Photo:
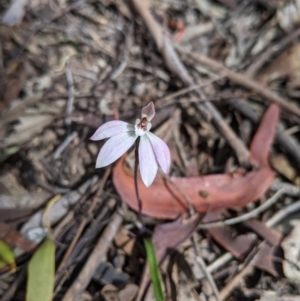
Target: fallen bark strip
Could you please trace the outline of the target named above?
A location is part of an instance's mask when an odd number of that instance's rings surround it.
[[[233,82],[243,87],[251,90],[255,92],[269,101],[277,104],[283,109],[300,117],[300,108],[293,104],[288,102],[283,98],[277,94],[273,92],[267,87],[255,81],[240,73],[235,72],[229,69],[220,63],[210,58],[198,53],[191,52],[184,48],[180,46],[175,46],[179,51],[187,55],[194,60],[212,70],[220,75],[223,75],[227,77]]]

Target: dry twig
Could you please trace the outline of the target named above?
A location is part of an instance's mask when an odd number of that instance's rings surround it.
[[[117,210],[111,218],[111,222],[105,229],[102,235],[98,241],[96,245],[78,276],[68,290],[62,301],[75,301],[79,300],[81,295],[88,285],[101,261],[105,260],[105,257],[109,247],[117,232],[123,220],[123,216]]]
[[[88,223],[89,219],[93,212],[99,200],[101,194],[103,190],[104,186],[111,171],[111,167],[108,167],[105,172],[105,173],[100,182],[99,185],[97,192],[92,201],[88,210],[87,214],[88,215],[83,218],[75,235],[64,256],[57,270],[57,274],[58,273],[62,270],[66,263],[66,262],[74,248],[86,225]]]
[[[217,227],[223,227],[228,225],[232,225],[243,222],[249,219],[253,218],[266,210],[276,203],[281,196],[285,193],[284,188],[282,188],[276,192],[273,196],[260,206],[249,212],[240,216],[226,220],[222,221],[203,224],[199,225],[200,230],[201,229],[205,229]]]
[[[300,164],[300,151],[299,153],[300,146],[298,142],[296,140],[289,136],[284,132],[277,129],[275,138],[282,148],[285,151],[289,154]],[[241,99],[226,99],[225,101],[233,107],[242,114],[255,123],[259,123],[259,122],[261,118],[250,106],[247,102]]]
[[[229,69],[220,63],[212,59],[198,53],[194,53],[187,49],[177,45],[176,48],[182,53],[188,55],[188,57],[207,67],[215,72],[220,73],[218,74],[226,76],[233,82],[246,88],[254,91],[270,102],[276,103],[285,110],[298,116],[300,116],[300,108],[292,104],[287,102],[285,99],[273,92],[267,87],[253,80],[242,74],[233,71]]]
[[[68,117],[66,117],[65,122],[67,126],[70,126],[71,122],[71,120],[69,116],[72,112],[73,111],[74,95],[74,83],[72,73],[70,70],[67,70],[66,73],[66,77],[68,85],[68,95],[69,93],[68,99],[66,111],[66,113]]]
[[[221,301],[219,291],[214,280],[204,261],[200,255],[199,249],[197,244],[196,241],[194,233],[192,237],[192,240],[194,248],[196,255],[196,261],[206,278],[210,284],[217,301]]]
[[[300,28],[293,32],[292,32],[281,40],[259,56],[247,69],[245,73],[243,73],[250,77],[251,77],[255,76],[258,71],[267,63],[271,60],[271,58],[278,54],[285,48],[290,44],[294,42],[300,35]]]

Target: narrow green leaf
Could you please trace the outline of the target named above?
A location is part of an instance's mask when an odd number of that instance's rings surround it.
[[[26,301],[51,301],[53,296],[54,281],[55,273],[55,245],[53,241],[47,238],[41,245],[35,253],[31,259],[28,268],[28,276],[26,297]]]
[[[1,154],[0,155],[0,163],[4,161],[12,155],[18,152],[20,148],[19,146],[12,146],[8,148],[4,150],[5,151]]]
[[[4,241],[0,240],[0,267],[3,267],[10,266],[14,272],[16,270],[15,257],[15,256],[13,252],[10,248]]]
[[[163,301],[165,300],[161,284],[161,278],[158,264],[154,245],[151,239],[144,239],[144,243],[146,251],[147,259],[149,266],[152,283],[154,291],[154,294],[157,301]]]

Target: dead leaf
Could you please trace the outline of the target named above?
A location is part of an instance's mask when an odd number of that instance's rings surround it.
[[[122,287],[127,283],[128,283],[130,276],[124,272],[119,270],[114,267],[111,263],[103,261],[98,266],[96,270],[93,275],[93,280],[101,285],[110,284],[114,285],[117,287]]]
[[[103,287],[101,291],[101,295],[104,300],[105,301],[117,301],[119,300],[118,295],[118,288],[113,285],[109,284]]]
[[[283,273],[282,272],[282,266],[279,260],[282,258],[282,253],[280,249],[280,247],[276,246],[269,245],[268,243],[264,241],[260,246],[260,248],[254,259],[254,262],[253,262],[256,267],[269,273],[275,277],[282,277]]]
[[[206,0],[196,0],[195,3],[196,6],[204,15],[209,16],[213,19],[223,18],[226,14],[227,12],[225,8],[219,5],[215,2],[213,2]]]
[[[26,42],[26,37],[21,35],[20,32],[19,32],[15,30],[11,30],[10,33],[11,39],[13,40],[19,45],[26,48],[28,51],[34,55],[39,56],[42,54],[42,51],[38,44],[33,42],[34,40],[34,39],[29,43]]]
[[[265,239],[265,241],[273,245],[274,246],[278,246],[280,243],[282,239],[282,235],[277,231],[271,228],[267,227],[265,223],[259,220],[255,219],[251,219],[244,222],[243,223],[246,227],[251,229],[261,237]]]
[[[26,189],[20,184],[15,173],[15,170],[8,170],[10,171],[3,172],[3,173],[0,177],[0,181],[2,192],[1,190],[1,194],[4,194],[19,197],[28,193]],[[13,207],[13,205],[14,204],[5,202],[6,203],[0,203],[0,207],[6,207],[7,204],[9,207]],[[20,203],[17,205],[22,206]]]
[[[215,27],[213,23],[214,22],[208,21],[193,25],[189,25],[186,27],[185,28],[184,34],[182,38],[179,42],[182,44],[187,43],[194,39],[198,38],[213,31]]]
[[[34,249],[36,245],[23,237],[19,233],[19,232],[11,228],[8,224],[0,222],[0,239],[4,241],[6,243],[10,245],[18,247],[26,252],[30,252]]]
[[[124,301],[133,301],[135,297],[137,294],[138,290],[138,286],[134,284],[127,284],[124,289],[121,290],[118,295],[119,299],[119,300]]]
[[[276,156],[271,156],[271,164],[273,168],[287,179],[292,182],[296,184],[297,178],[299,175],[299,174],[296,169],[289,161],[284,155],[278,155]]]
[[[260,126],[251,143],[251,162],[258,167],[255,170],[245,173],[238,172],[231,174],[210,175],[199,177],[185,178],[173,177],[172,180],[177,187],[186,194],[197,212],[205,212],[209,210],[214,210],[222,208],[240,207],[256,200],[265,193],[273,180],[274,175],[268,163],[268,156],[270,147],[272,143],[279,114],[279,108],[275,105],[271,105],[263,117]],[[167,219],[175,219],[181,215],[188,212],[188,205],[180,192],[158,175],[155,181],[150,188],[146,188],[139,176],[138,181],[138,186],[142,203],[142,213],[156,218]],[[124,167],[124,158],[116,164],[113,174],[113,181],[114,185],[122,199],[132,208],[137,211],[138,209],[138,203],[136,197],[133,177],[129,170]]]
[[[4,239],[4,240],[13,245],[19,248],[24,251],[29,253],[33,251],[35,249],[36,245],[30,241],[20,235],[19,232],[15,231],[11,231]]]
[[[285,276],[289,279],[293,280],[300,281],[300,266],[299,262],[300,252],[300,239],[299,241],[300,233],[300,223],[298,220],[298,222],[293,229],[289,235],[282,240],[281,246],[284,251],[284,258],[287,260],[284,260],[283,265],[283,269]]]
[[[0,210],[11,210],[18,209],[20,210],[29,209],[31,210],[36,208],[43,204],[51,194],[48,192],[37,192],[32,193],[24,192],[23,194],[15,195],[0,194]],[[0,211],[0,220],[2,215]]]
[[[184,246],[185,252],[183,253],[176,251],[173,253],[169,261],[165,280],[167,293],[171,300],[180,300],[199,301],[199,296],[196,292],[195,288],[199,282],[195,279],[201,279],[196,277],[197,273],[195,274],[193,269],[197,268],[201,269],[195,263],[195,253],[193,248],[185,248]],[[191,256],[190,261],[186,256]],[[203,281],[201,281],[202,288],[203,290]]]
[[[59,60],[58,66],[57,64],[52,70],[54,72],[62,72],[65,68],[67,63],[71,58],[77,54],[77,52],[74,47],[73,47],[70,45],[65,45],[59,48],[60,51]]]
[[[10,104],[11,101],[18,98],[19,94],[25,83],[28,75],[24,66],[24,64],[22,64],[18,61],[11,63],[9,70],[8,71],[0,77],[0,100],[1,98],[0,107],[0,112],[3,114],[7,108]]]
[[[215,241],[228,251],[235,257],[241,260],[245,258],[245,257],[250,251],[253,247],[255,242],[255,238],[251,237],[248,235],[237,235],[237,232],[232,227],[228,227],[224,226],[226,227],[221,227],[208,229],[208,233],[212,236]],[[205,216],[204,223],[215,221],[221,219],[220,215],[220,211],[216,212],[210,212]]]
[[[296,89],[300,87],[300,43],[296,43],[284,52],[278,56],[265,68],[256,76],[257,80],[263,84],[267,84],[275,80],[282,79],[288,79],[287,84],[288,89]]]
[[[32,213],[35,209],[43,204],[47,199],[50,195],[50,193],[45,191],[41,192],[35,192],[29,193],[19,182],[16,176],[15,170],[10,169],[10,170],[3,173],[0,177],[0,188],[1,186],[0,195],[0,221],[12,221],[16,219],[22,218]]]
[[[23,209],[1,209],[0,212],[0,222],[12,222],[12,221],[16,222],[16,220],[27,218],[33,213],[33,209],[26,209],[21,208]]]
[[[194,215],[194,216],[186,220],[184,220],[181,218],[171,223],[162,224],[155,227],[153,238],[153,242],[155,246],[157,259],[160,263],[171,250],[176,248],[179,244],[186,240],[193,232],[199,223],[203,216],[198,215]]]
[[[44,75],[32,78],[28,80],[27,81],[25,86],[24,89],[26,91],[26,95],[30,96],[30,95],[34,96],[35,95],[39,92],[45,91],[51,87],[53,83],[53,79],[51,74],[48,73],[44,74]]]
[[[3,24],[10,26],[16,25],[20,23],[21,22],[25,12],[25,7],[27,3],[27,0],[11,0],[11,4],[10,5],[5,12],[1,20]]]
[[[276,16],[279,24],[282,29],[288,33],[292,30],[293,30],[294,26],[298,24],[300,20],[300,0],[295,0],[297,1],[280,1],[279,3],[281,7],[278,7]]]
[[[54,116],[48,115],[36,115],[34,116],[23,116],[19,118],[20,123],[15,126],[14,129],[16,131],[9,136],[5,139],[3,143],[3,147],[7,147],[13,145],[20,145],[28,141],[41,131],[54,120]]]
[[[131,237],[128,232],[128,231],[123,228],[120,228],[114,239],[115,245],[119,248],[120,248],[128,255],[132,255],[133,250],[135,246],[136,242],[135,238]]]
[[[265,223],[253,219],[245,222],[243,224],[255,231],[259,235],[266,239],[260,246],[260,248],[255,256],[254,265],[258,268],[267,272],[276,277],[282,276],[282,272],[281,263],[275,258],[282,258],[279,246],[282,238],[282,237],[278,232],[266,226]],[[220,227],[208,229],[209,234],[226,250],[230,252],[235,257],[242,260],[250,253],[255,245],[256,239],[255,237],[247,235],[237,235],[236,230],[229,227]],[[221,219],[219,212],[209,212],[204,219],[205,222],[212,222]]]

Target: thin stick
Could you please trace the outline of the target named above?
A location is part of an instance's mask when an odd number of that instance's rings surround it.
[[[73,132],[65,138],[65,139],[57,148],[52,155],[53,159],[57,159],[70,143],[77,137],[78,133],[79,132],[75,131]]]
[[[67,261],[83,231],[90,218],[98,202],[100,196],[103,190],[105,184],[111,172],[111,167],[108,167],[105,172],[103,178],[102,178],[98,189],[96,194],[93,199],[88,210],[87,215],[82,220],[77,231],[70,244],[57,270],[57,273],[61,271],[65,265]]]
[[[80,300],[82,294],[87,287],[91,280],[97,268],[101,262],[105,260],[106,254],[123,220],[123,216],[119,212],[115,212],[113,216],[111,217],[110,222],[105,229],[102,235],[98,241],[95,247],[90,255],[83,268],[76,279],[68,290],[62,301],[76,301]]]
[[[191,200],[187,194],[172,180],[170,176],[163,173],[161,173],[162,177],[170,184],[175,188],[177,192],[181,194],[181,195],[184,199],[188,207],[190,216],[193,216],[195,214],[195,210],[194,208]]]
[[[199,229],[205,229],[219,227],[223,227],[227,225],[232,225],[243,222],[256,216],[263,212],[269,208],[278,201],[279,198],[285,193],[284,188],[282,188],[276,192],[273,196],[260,206],[249,212],[243,215],[233,218],[222,221],[203,224],[199,225]]]
[[[208,266],[207,265],[207,270],[211,273],[218,269],[222,266],[224,265],[233,259],[233,255],[231,253],[227,252],[228,253],[225,253],[219,257],[213,262]]]
[[[267,87],[255,81],[240,73],[235,72],[229,69],[220,63],[210,58],[205,56],[198,53],[194,53],[181,46],[175,45],[176,49],[182,53],[188,55],[188,57],[209,68],[214,71],[226,76],[233,82],[246,88],[254,91],[261,96],[269,101],[277,104],[284,109],[289,112],[298,116],[300,116],[300,108],[293,104],[288,102],[283,98],[272,91]]]
[[[276,191],[282,188],[286,189],[285,190],[285,194],[289,196],[298,197],[300,197],[300,187],[289,183],[286,183],[280,182],[276,180],[275,182],[274,180],[270,188],[272,191]]]
[[[156,101],[155,105],[158,107],[161,107],[167,105],[169,100],[173,100],[175,98],[204,87],[210,85],[215,82],[223,78],[224,78],[223,74],[222,76],[217,76],[213,78],[202,82],[203,83],[198,84],[194,84],[188,87],[181,89],[162,98],[157,100]]]
[[[192,237],[192,241],[195,253],[196,253],[196,261],[206,278],[210,284],[215,296],[217,301],[221,301],[220,295],[218,289],[214,280],[206,266],[205,262],[204,261],[200,255],[199,249],[197,243],[196,245],[195,233],[193,233]]]
[[[283,220],[290,215],[300,210],[300,200],[297,201],[285,207],[280,210],[269,219],[266,223],[267,226],[269,227],[273,227],[281,221]]]
[[[254,266],[252,264],[252,259],[241,271],[241,272],[234,277],[220,292],[220,294],[221,300],[225,300],[230,294],[233,290],[240,282],[245,276],[249,274],[254,270]]]
[[[272,46],[263,53],[253,62],[250,65],[244,74],[245,74],[250,77],[253,77],[259,70],[265,64],[273,57],[276,55],[290,44],[294,42],[300,35],[300,29],[299,27],[296,31],[292,32],[280,41],[274,45]]]
[[[65,282],[70,276],[77,267],[76,263],[84,261],[85,256],[91,252],[89,247],[91,242],[101,233],[103,228],[111,219],[105,219],[114,209],[117,201],[113,198],[110,198],[105,204],[98,216],[91,222],[91,226],[87,229],[78,242],[70,256],[67,260],[65,265],[60,274],[56,273],[55,282],[55,287],[54,296],[56,296],[60,291]]]
[[[12,283],[10,283],[10,284],[6,291],[4,290],[3,294],[1,297],[0,301],[9,301],[13,300],[13,298],[17,290],[21,283],[23,283],[25,278],[27,274],[27,270],[25,265],[24,267],[19,267],[18,270],[19,270],[17,275]]]
[[[71,123],[72,122],[70,117],[69,116],[72,112],[73,111],[74,95],[74,83],[72,73],[70,70],[67,70],[66,73],[66,77],[68,85],[68,95],[69,93],[68,99],[66,111],[66,113],[68,117],[65,118],[65,122],[68,127]]]
[[[298,142],[294,138],[289,136],[281,130],[277,129],[275,135],[277,143],[279,143],[283,150],[289,154],[300,164],[300,155],[299,150],[300,146]],[[253,122],[255,123],[259,123],[261,116],[251,108],[249,104],[244,100],[242,99],[232,98],[230,99],[226,99],[225,102],[227,103],[237,110]]]

